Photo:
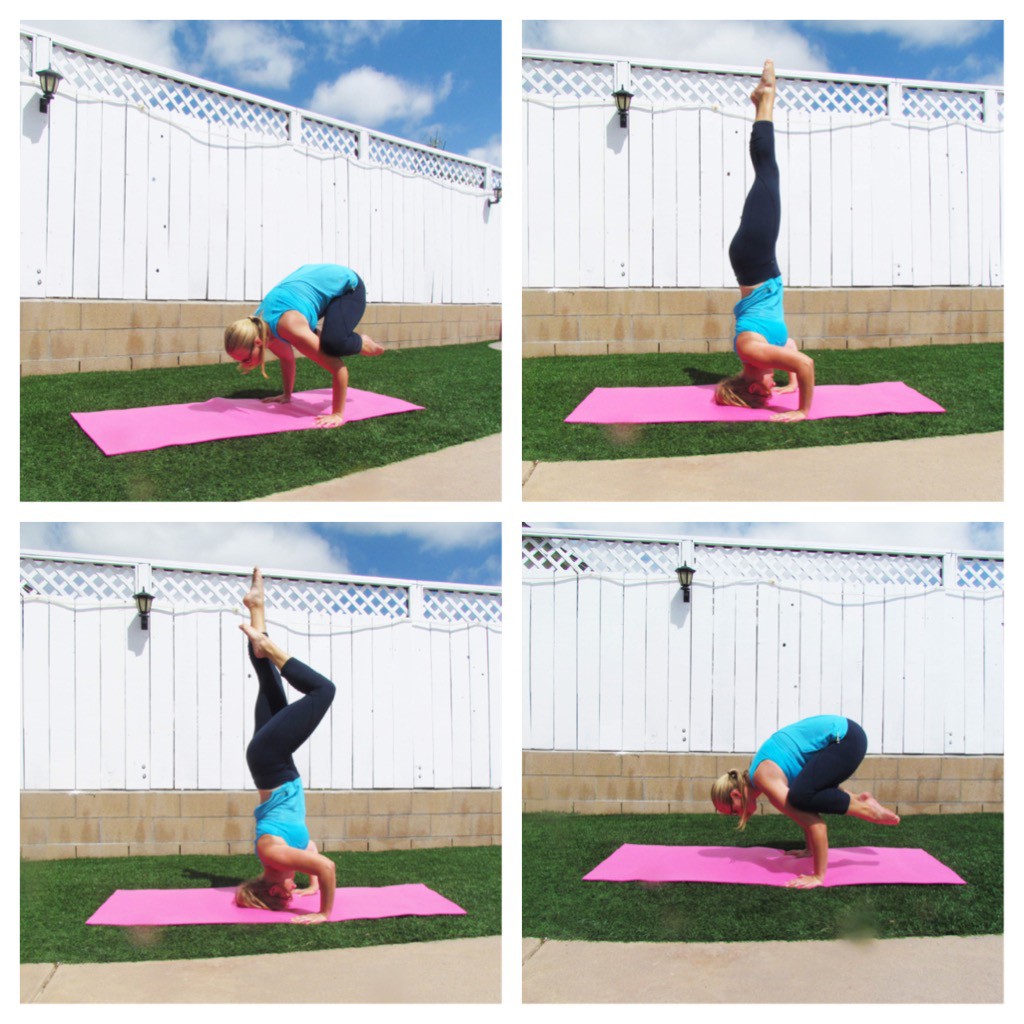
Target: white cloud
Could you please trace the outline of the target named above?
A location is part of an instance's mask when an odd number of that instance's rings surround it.
[[[298,56],[302,46],[299,42],[284,35],[279,28],[256,22],[210,22],[205,44],[204,59],[219,71],[227,71],[247,86],[263,86],[288,87],[298,67]]]
[[[785,22],[723,21],[548,21],[544,22],[524,22],[524,46],[530,48],[635,58],[652,58],[672,61],[760,67],[766,57],[771,57],[779,70],[828,71],[825,54]]]
[[[411,538],[428,550],[453,550],[463,548],[477,549],[500,539],[500,524],[491,522],[475,523],[447,523],[426,522],[422,523],[346,523],[346,531],[350,533],[384,536],[399,536]]]
[[[117,556],[247,567],[258,564],[268,567],[313,572],[346,573],[351,571],[350,564],[306,524],[242,522],[217,524],[207,523],[62,523],[22,524],[22,547],[84,554]]]
[[[405,23],[400,20],[352,20],[350,21],[328,21],[322,23],[322,32],[327,39],[347,49],[363,45],[376,46],[385,38],[396,33],[402,29]]]
[[[990,21],[924,20],[856,20],[852,21],[827,21],[818,23],[819,27],[830,32],[853,34],[885,34],[899,41],[902,47],[920,49],[936,46],[962,46],[986,34],[992,27],[994,23]]]
[[[431,115],[438,104],[450,94],[453,82],[452,73],[446,73],[437,88],[416,84],[367,66],[363,66],[345,73],[333,82],[318,85],[308,105],[315,112],[372,127],[381,127],[391,121],[399,121],[409,125],[418,124]]]
[[[619,529],[625,534],[696,537],[708,539],[742,539],[772,543],[864,548],[876,547],[885,550],[974,550],[1001,551],[1003,543],[1002,523],[776,523],[716,522],[712,523],[559,523],[553,529],[560,529],[613,533]],[[538,529],[546,529],[542,524],[534,523]]]
[[[502,145],[500,133],[496,133],[489,138],[484,145],[471,148],[466,154],[469,158],[487,163],[497,167],[502,167]]]
[[[94,46],[120,56],[131,58],[146,63],[159,65],[170,70],[183,70],[184,60],[173,38],[178,23],[174,21],[78,21],[33,20],[25,22],[36,28],[45,29],[74,41]]]

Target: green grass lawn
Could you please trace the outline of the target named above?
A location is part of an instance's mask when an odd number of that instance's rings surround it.
[[[794,825],[781,815],[758,816],[743,833],[735,831],[735,820],[716,815],[599,815],[531,814],[523,817],[523,933],[524,937],[602,941],[751,941],[992,934],[1003,931],[1003,818],[998,814],[906,816],[898,827],[884,829],[850,818],[829,818],[830,846],[885,845],[923,848],[965,878],[967,886],[913,885],[852,886],[802,891],[766,886],[683,883],[662,884],[583,882],[582,877],[622,844],[770,846],[787,849],[802,848],[802,837]]]
[[[707,355],[657,354],[552,357],[523,360],[523,459],[530,461],[594,460],[730,453],[999,431],[1003,425],[1003,347],[1000,343],[954,346],[921,346],[853,351],[813,350],[817,384],[853,384],[900,380],[941,404],[947,413],[874,416],[832,419],[794,424],[754,423],[655,424],[624,428],[587,424],[567,424],[562,421],[595,387],[709,384],[737,371],[738,363],[733,353]]]
[[[421,882],[463,907],[466,916],[411,917],[333,923],[315,926],[269,925],[220,925],[135,928],[85,925],[86,920],[116,888],[210,888],[234,885],[259,871],[254,856],[146,857],[23,862],[21,866],[21,963],[88,963],[203,958],[414,942],[501,934],[501,847],[458,847],[375,853],[330,854],[337,865],[338,886],[376,886]]]
[[[394,350],[377,359],[351,359],[351,386],[390,395],[424,406],[424,411],[382,417],[327,430],[310,430],[212,442],[109,457],[104,455],[69,416],[75,412],[204,401],[212,397],[258,397],[280,393],[280,372],[270,365],[268,382],[256,373],[244,377],[227,364],[127,372],[100,372],[23,378],[21,388],[21,500],[104,501],[228,501],[250,499],[384,465],[500,432],[500,352],[483,343],[462,345]],[[328,374],[308,360],[298,359],[296,390],[329,387]],[[453,499],[457,497],[458,481],[453,481]]]

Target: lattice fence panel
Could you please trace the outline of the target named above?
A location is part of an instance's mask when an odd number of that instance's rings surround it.
[[[678,544],[642,541],[523,537],[522,557],[524,571],[537,573],[564,572],[611,574],[673,575],[678,564]]]
[[[984,96],[980,93],[905,87],[903,91],[903,116],[910,119],[978,122],[984,122]]]
[[[871,117],[885,116],[888,112],[888,89],[882,84],[787,79],[778,91],[777,107],[782,110],[814,114],[850,114]]]
[[[695,565],[702,579],[709,577],[714,581],[733,579],[781,579],[812,582],[845,582],[863,584],[894,584],[927,587],[942,586],[942,557],[890,554],[868,554],[834,551],[813,551],[698,545],[695,549]]]
[[[268,135],[276,139],[288,139],[289,116],[287,112],[161,76],[53,44],[53,67],[64,76],[66,83],[62,83],[62,90],[79,91],[120,99],[131,104],[185,115],[209,122],[228,125]]]
[[[485,168],[477,164],[466,163],[441,152],[401,144],[392,140],[371,136],[369,143],[369,158],[371,162],[411,173],[428,176],[439,180],[452,182],[482,189],[485,185]]]
[[[131,601],[134,591],[135,575],[133,566],[107,565],[22,558],[20,572],[21,590],[23,594],[93,601]]]
[[[633,94],[659,106],[674,106],[746,108],[757,76],[747,73],[711,72],[633,64],[630,70]],[[791,113],[855,115],[872,118],[890,116],[887,83],[784,78],[778,94],[777,109]],[[614,65],[552,59],[525,58],[522,67],[523,93],[575,99],[610,99],[614,86]],[[984,93],[977,91],[907,87],[902,88],[902,117],[935,121],[984,122]],[[996,96],[1001,122],[1004,96],[1001,89]]]
[[[31,39],[24,36],[19,36],[20,73],[22,78],[34,78],[32,63],[33,48]]]
[[[502,187],[502,175],[500,171],[493,169],[491,171],[491,187]]]
[[[305,144],[318,149],[353,157],[358,156],[358,132],[335,125],[303,117],[301,132],[301,141]]]
[[[614,90],[614,68],[608,65],[551,60],[524,59],[522,67],[524,93],[575,98],[591,97],[608,98]]]
[[[268,608],[305,613],[335,615],[370,615],[394,619],[408,617],[408,589],[398,586],[322,581],[284,580],[267,577],[265,586]],[[239,605],[248,585],[247,577],[233,575],[156,569],[153,574],[153,591],[158,598],[169,600],[175,605],[227,607]]]
[[[957,586],[966,589],[1002,589],[1004,585],[1004,565],[1002,560],[996,559],[970,558],[958,558],[958,565]]]
[[[481,623],[500,623],[502,615],[500,595],[457,591],[433,590],[427,589],[424,593],[424,618],[435,621]]]

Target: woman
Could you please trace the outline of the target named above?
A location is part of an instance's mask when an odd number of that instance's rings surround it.
[[[276,910],[286,909],[293,897],[320,892],[320,912],[294,916],[292,923],[315,924],[329,920],[335,892],[335,864],[318,852],[306,827],[304,795],[301,780],[291,755],[307,740],[329,709],[335,693],[334,684],[285,652],[265,634],[263,581],[259,568],[254,569],[251,587],[243,601],[250,612],[251,624],[239,626],[249,639],[249,654],[259,682],[254,735],[246,751],[247,761],[262,802],[255,809],[257,839],[254,847],[264,869],[260,876],[242,883],[236,891],[236,904],[242,907]],[[281,680],[281,675],[304,696],[289,705]],[[297,870],[310,875],[310,887],[299,890],[293,878]]]
[[[244,374],[258,366],[266,379],[265,359],[268,349],[280,359],[284,393],[263,400],[269,402],[290,403],[295,379],[295,349],[328,371],[332,379],[332,412],[315,418],[315,426],[328,428],[343,425],[349,372],[343,361],[344,357],[357,354],[380,355],[385,349],[367,335],[355,332],[365,310],[366,300],[365,286],[356,273],[348,268],[332,264],[303,265],[270,290],[253,316],[236,321],[225,329],[225,351],[238,362]],[[322,317],[324,323],[318,331],[317,324]]]
[[[804,719],[775,733],[760,746],[747,771],[730,770],[717,779],[711,787],[711,800],[719,813],[739,815],[741,830],[756,810],[758,797],[764,794],[777,809],[792,819],[804,830],[807,848],[794,852],[795,856],[812,857],[813,873],[801,875],[789,882],[787,887],[810,888],[822,885],[826,874],[828,854],[827,827],[820,814],[850,815],[873,823],[896,825],[900,820],[896,814],[884,807],[869,793],[853,795],[838,786],[853,774],[866,755],[867,741],[864,731],[856,722],[840,716],[820,715]]]
[[[811,407],[814,387],[814,360],[797,349],[795,342],[789,338],[783,314],[783,283],[774,251],[781,223],[781,204],[778,166],[776,162],[773,114],[775,91],[775,74],[772,60],[765,61],[761,79],[751,96],[757,110],[749,147],[756,177],[744,205],[739,228],[730,245],[729,257],[740,288],[741,300],[735,307],[734,348],[742,363],[740,374],[723,380],[716,386],[715,401],[719,404],[760,409],[773,396],[799,389],[799,409],[774,414],[773,421],[792,422],[806,419]],[[788,371],[788,385],[777,390],[774,386],[774,370]]]

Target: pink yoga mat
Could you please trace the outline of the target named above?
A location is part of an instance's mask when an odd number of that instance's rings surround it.
[[[624,844],[583,878],[588,881],[699,882],[784,886],[795,877],[812,871],[812,860],[786,855],[783,851],[764,847],[663,846]],[[967,884],[957,874],[922,849],[854,847],[830,849],[824,887],[871,884]]]
[[[244,924],[289,923],[296,914],[316,913],[319,909],[319,895],[294,898],[289,910],[280,912],[238,908],[234,902],[234,888],[172,890],[116,890],[86,922],[91,925],[139,926],[159,926],[201,924]],[[465,910],[421,883],[379,887],[337,889],[330,922],[410,916],[465,915]]]
[[[743,422],[766,421],[777,412],[797,409],[799,402],[798,392],[775,397],[767,407],[758,410],[716,405],[713,400],[714,385],[691,386],[595,388],[566,419],[567,423],[624,424],[682,423],[687,422]],[[900,381],[856,385],[820,385],[815,390],[809,420],[897,413],[942,413],[945,409]]]
[[[254,398],[238,399],[216,398],[197,403],[78,413],[71,416],[107,456],[238,437],[244,437],[300,430],[314,429],[314,417],[331,411],[331,388],[294,392],[289,404],[266,403]],[[383,416],[423,409],[406,401],[349,387],[345,409],[346,423]]]

